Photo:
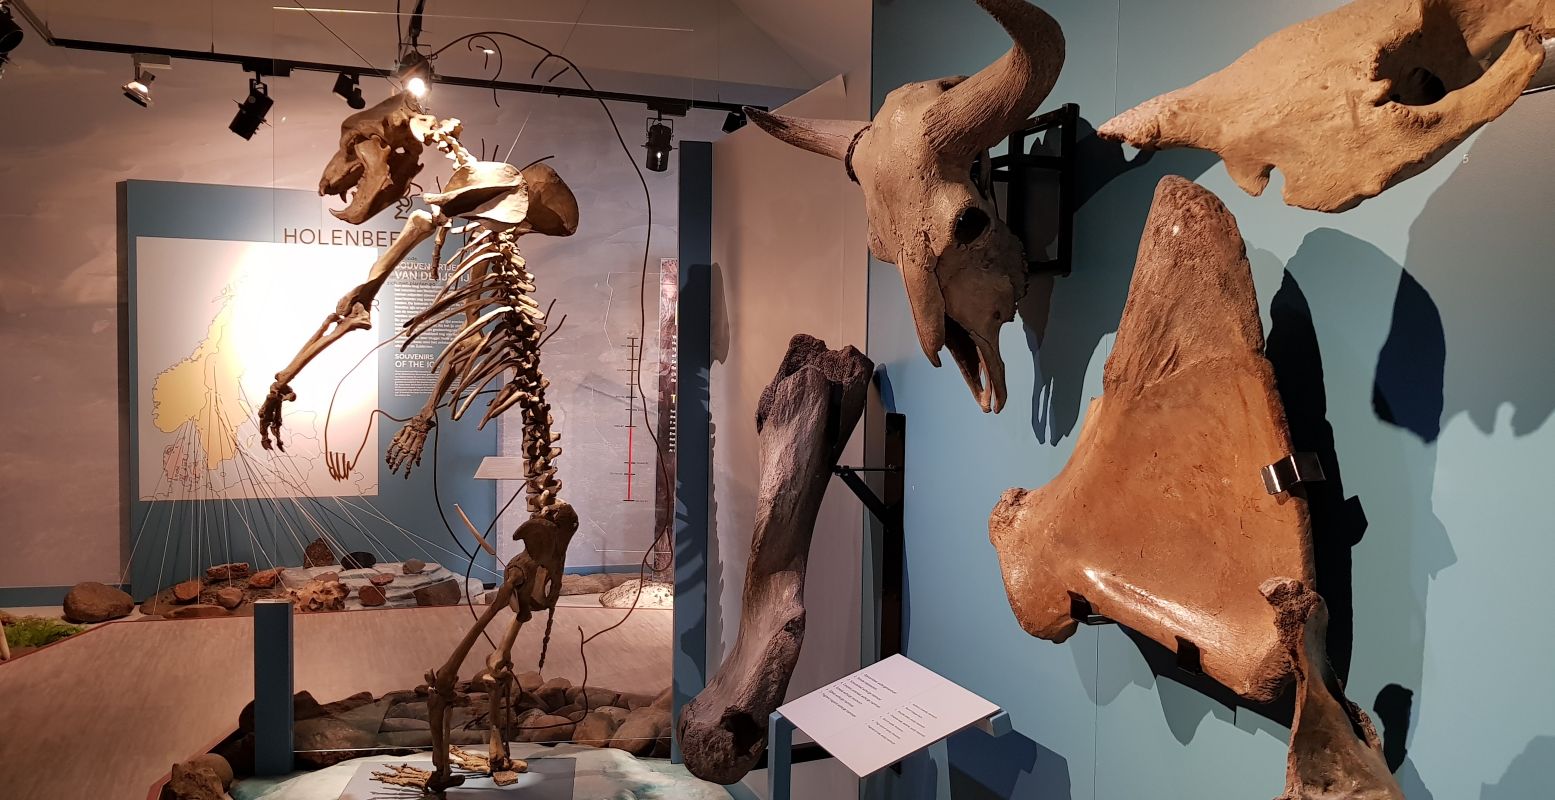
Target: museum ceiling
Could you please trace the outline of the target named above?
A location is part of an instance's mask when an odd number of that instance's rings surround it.
[[[857,42],[868,35],[868,10],[835,9],[827,0],[806,0],[778,5],[745,0],[499,0],[433,0],[427,4],[424,43],[437,44],[488,28],[514,29],[515,22],[535,42],[567,55],[593,74],[626,73],[659,77],[664,91],[689,91],[694,82],[707,81],[807,89],[843,71],[860,50]],[[131,4],[111,4],[86,0],[31,0],[34,9],[60,37],[134,43],[193,50],[216,50],[297,60],[350,63],[360,61],[293,0],[152,0]],[[395,54],[395,4],[386,0],[314,0],[302,3],[375,66],[392,66]],[[478,77],[495,68],[484,53],[459,47],[445,54],[439,70]],[[503,76],[519,80],[532,59],[504,48],[510,61]]]

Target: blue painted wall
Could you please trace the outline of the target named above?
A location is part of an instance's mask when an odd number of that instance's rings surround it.
[[[1236,189],[1215,156],[1194,151],[1163,152],[1147,160],[1091,137],[1081,142],[1083,206],[1077,220],[1074,275],[1057,281],[1043,320],[1007,325],[1001,342],[1009,368],[1010,403],[1000,416],[981,415],[953,367],[934,371],[920,353],[895,267],[871,264],[869,353],[887,371],[896,407],[909,416],[907,505],[908,655],[1008,708],[1018,733],[996,741],[970,732],[914,761],[888,791],[893,797],[1194,798],[1237,800],[1276,796],[1282,790],[1287,732],[1277,712],[1237,708],[1153,670],[1139,647],[1117,628],[1085,628],[1062,646],[1038,640],[1021,631],[1008,607],[986,528],[988,512],[1005,488],[1041,486],[1066,463],[1112,342],[1153,188],[1163,174],[1187,175],[1219,194],[1237,216],[1247,245],[1298,448],[1325,452],[1332,478],[1312,500],[1322,588],[1335,612],[1334,658],[1349,674],[1348,694],[1376,718],[1410,800],[1501,800],[1555,796],[1555,658],[1548,575],[1555,560],[1555,525],[1543,501],[1555,444],[1555,380],[1549,368],[1555,321],[1548,309],[1555,286],[1555,93],[1527,97],[1430,171],[1345,214],[1326,215],[1283,206],[1279,174],[1261,199]],[[1152,2],[1148,0],[1043,0],[1067,32],[1069,60],[1045,109],[1076,101],[1089,125],[1223,67],[1270,32],[1340,5],[1332,0]],[[876,101],[903,82],[976,71],[1009,47],[1001,29],[969,0],[880,0],[875,7],[874,78]]]

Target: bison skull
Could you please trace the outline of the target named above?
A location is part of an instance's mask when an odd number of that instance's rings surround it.
[[[1102,125],[1099,136],[1145,149],[1196,147],[1220,153],[1232,178],[1251,195],[1261,194],[1276,166],[1285,176],[1284,200],[1294,206],[1323,211],[1343,211],[1430,167],[1484,124],[1501,115],[1527,87],[1545,59],[1539,40],[1555,29],[1555,0],[1357,0],[1343,7],[1272,34],[1225,69],[1182,89],[1154,98]]]
[[[1003,57],[972,77],[954,77],[908,84],[890,92],[872,123],[793,118],[747,108],[746,114],[764,130],[787,143],[841,160],[864,192],[872,255],[898,267],[902,275],[920,343],[929,361],[939,367],[939,351],[947,346],[983,410],[998,412],[1006,400],[1004,368],[999,349],[999,329],[1012,318],[1028,284],[1023,246],[999,218],[988,191],[971,180],[972,161],[1021,125],[1043,101],[1055,83],[1064,59],[1064,39],[1056,20],[1023,0],[977,0],[1009,33],[1015,45]]]
[[[413,97],[403,92],[388,98],[376,105],[347,117],[342,123],[339,149],[325,168],[319,184],[319,195],[337,195],[349,203],[345,209],[330,212],[336,217],[351,224],[361,224],[396,202],[407,193],[411,181],[421,170],[420,158],[423,146],[413,130],[412,121],[423,116]]]

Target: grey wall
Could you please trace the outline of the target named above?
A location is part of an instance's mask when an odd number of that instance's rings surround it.
[[[1080,143],[1082,195],[1073,276],[1056,281],[1043,319],[1006,326],[1001,343],[1009,366],[1010,404],[997,418],[979,413],[953,369],[933,370],[920,354],[896,270],[876,263],[870,281],[870,355],[887,368],[897,407],[908,414],[908,655],[1009,709],[1017,732],[998,741],[968,733],[911,764],[892,797],[1215,798],[1273,797],[1282,789],[1287,731],[1277,715],[1228,706],[1151,669],[1138,647],[1117,628],[1086,628],[1060,646],[1022,632],[1008,607],[987,528],[987,513],[1005,488],[1041,486],[1071,455],[1086,399],[1101,392],[1100,376],[1125,298],[1140,230],[1157,180],[1168,172],[1194,178],[1221,196],[1236,215],[1247,245],[1298,449],[1334,449],[1336,469],[1314,514],[1322,587],[1336,613],[1335,656],[1348,667],[1348,695],[1377,719],[1401,784],[1410,800],[1547,797],[1555,780],[1555,648],[1549,635],[1548,575],[1555,544],[1543,498],[1554,434],[1555,385],[1547,368],[1555,318],[1547,312],[1552,286],[1555,93],[1527,97],[1430,171],[1345,214],[1323,215],[1282,206],[1279,175],[1261,199],[1243,195],[1213,156],[1189,151],[1164,152],[1144,162],[1092,138]],[[1042,0],[1066,31],[1068,63],[1045,108],[1076,101],[1090,124],[1223,67],[1268,33],[1339,5],[1331,0],[1297,2]],[[908,81],[975,71],[1009,47],[997,25],[966,0],[896,0],[875,6],[875,95]]]
[[[772,379],[793,333],[805,332],[825,340],[833,349],[850,344],[863,350],[865,329],[865,223],[858,193],[838,164],[791,148],[751,126],[713,145],[713,279],[711,396],[713,455],[713,528],[710,539],[707,621],[710,671],[720,664],[737,636],[760,478],[754,416],[759,394]],[[806,628],[803,649],[788,691],[795,698],[859,668],[862,508],[840,481],[831,483],[815,527],[805,584]],[[783,109],[787,113],[825,117],[862,117],[868,82],[852,76],[829,81]],[[856,792],[856,780],[833,760],[797,768],[795,797],[842,797]],[[862,455],[862,424],[843,456],[842,463],[857,464]],[[765,792],[765,771],[748,777],[745,784]]]
[[[118,333],[120,325],[114,184],[123,179],[171,180],[312,190],[337,143],[339,121],[351,111],[329,92],[333,76],[307,73],[270,81],[277,104],[267,127],[246,143],[225,129],[247,84],[235,67],[181,62],[157,78],[152,108],[138,108],[119,95],[130,66],[128,57],[51,50],[30,36],[0,82],[6,125],[0,137],[0,370],[11,388],[0,402],[0,508],[7,520],[0,532],[0,587],[67,586],[81,580],[119,581],[127,548],[123,519]],[[596,474],[615,468],[603,428],[614,423],[625,403],[596,397],[618,387],[615,342],[636,323],[636,293],[646,221],[640,186],[596,102],[548,97],[505,95],[496,109],[488,91],[437,88],[432,110],[464,119],[468,146],[507,147],[522,132],[517,159],[549,156],[580,197],[584,219],[579,234],[567,241],[525,241],[542,299],[557,298],[557,311],[570,317],[546,357],[565,442],[563,478],[594,533],[578,537],[574,557],[594,560],[604,533],[633,523],[615,521],[619,492]],[[662,255],[674,255],[674,172],[648,175],[656,198],[651,280]],[[594,77],[612,88],[712,92],[719,87],[639,79],[617,74]],[[612,105],[633,159],[642,159],[643,107]],[[715,138],[724,115],[698,111],[677,126],[681,138]],[[774,105],[793,95],[792,91],[723,86],[724,96]],[[430,189],[448,167],[430,156],[420,182]],[[387,89],[383,81],[367,81],[363,90],[374,99]],[[598,519],[588,509],[606,509]]]

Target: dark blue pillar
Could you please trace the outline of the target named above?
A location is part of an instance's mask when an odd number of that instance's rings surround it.
[[[711,468],[710,412],[712,217],[712,144],[687,140],[680,147],[680,168],[678,353],[676,418],[677,434],[674,539],[676,600],[674,609],[673,714],[676,733],[671,759],[679,764],[678,723],[682,707],[705,686],[707,671],[707,594]]]
[[[294,683],[293,666],[292,604],[289,600],[264,599],[254,602],[254,706],[255,774],[259,776],[285,775],[293,770]]]

